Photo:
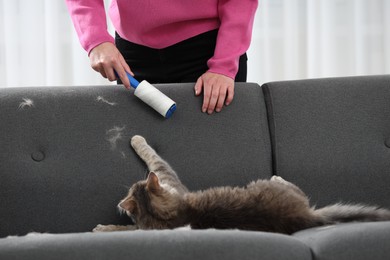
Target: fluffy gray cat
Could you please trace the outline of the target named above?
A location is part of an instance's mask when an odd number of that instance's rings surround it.
[[[108,231],[138,229],[172,229],[188,225],[193,229],[205,229],[209,228],[224,229],[235,229],[277,232],[287,234],[291,234],[297,231],[313,227],[343,222],[360,221],[379,221],[390,220],[390,210],[364,205],[349,205],[337,204],[318,209],[310,207],[308,198],[303,191],[293,184],[275,175],[269,180],[258,180],[250,183],[245,187],[218,187],[196,192],[191,192],[182,184],[174,170],[149,146],[144,138],[140,136],[134,136],[131,140],[131,144],[135,151],[146,164],[150,172],[146,180],[142,180],[134,184],[130,189],[127,196],[118,204],[119,209],[131,217],[135,225],[128,226],[98,225],[93,231]]]

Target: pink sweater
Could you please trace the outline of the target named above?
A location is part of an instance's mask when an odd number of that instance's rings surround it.
[[[209,71],[221,74],[234,78],[238,70],[238,59],[249,47],[251,38],[254,16],[259,0],[112,0],[109,11],[109,15],[116,30],[121,36],[128,41],[153,48],[161,49],[202,33],[219,28],[216,47],[214,55],[208,62]],[[104,42],[114,42],[113,37],[108,33],[103,0],[66,0],[67,5],[81,44],[88,53],[96,46]]]

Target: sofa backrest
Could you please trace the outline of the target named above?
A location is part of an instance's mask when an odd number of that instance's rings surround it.
[[[118,201],[125,196],[130,185],[146,176],[146,167],[129,146],[130,137],[137,134],[143,135],[159,154],[171,164],[186,185],[193,190],[222,185],[244,185],[257,178],[268,178],[272,175],[271,148],[266,111],[262,90],[257,84],[237,84],[235,90],[235,101],[220,113],[209,115],[201,113],[202,98],[194,95],[193,84],[170,84],[157,86],[177,103],[178,109],[170,119],[165,119],[133,95],[133,91],[127,91],[121,86],[115,86],[7,88],[0,89],[0,236],[21,235],[30,232],[76,232],[89,231],[98,224],[122,224],[129,221],[127,217],[119,217],[116,208]]]
[[[363,77],[353,77],[274,82],[263,85],[270,121],[270,125],[273,147],[274,173],[279,175],[297,184],[311,197],[311,201],[319,206],[340,201],[348,202],[376,204],[390,208],[390,81],[390,76],[367,76]]]

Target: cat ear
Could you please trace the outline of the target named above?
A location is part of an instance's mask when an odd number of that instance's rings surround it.
[[[131,200],[126,200],[122,201],[119,205],[119,207],[133,214],[135,212],[136,208],[136,202],[134,200],[130,199]]]
[[[147,179],[147,189],[152,192],[155,192],[159,190],[160,188],[160,186],[159,181],[157,176],[154,172],[150,172]]]

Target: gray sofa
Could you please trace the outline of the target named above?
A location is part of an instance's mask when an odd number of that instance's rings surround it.
[[[234,102],[220,113],[209,115],[200,112],[202,98],[193,96],[193,84],[169,84],[156,86],[177,102],[178,109],[170,119],[165,119],[120,86],[109,86],[6,88],[0,90],[0,259],[248,259],[390,259],[390,222],[350,223],[304,230],[290,236],[272,233],[231,230],[207,230],[187,231],[179,230],[90,233],[97,224],[129,224],[130,219],[117,213],[116,206],[131,184],[145,177],[146,167],[129,146],[129,138],[136,134],[143,135],[162,157],[169,161],[184,183],[192,190],[223,185],[245,185],[251,180],[279,175],[301,187],[311,198],[312,203],[320,206],[341,201],[367,203],[390,207],[390,75],[377,76],[337,78],[274,82],[262,85],[241,83],[236,85]]]

